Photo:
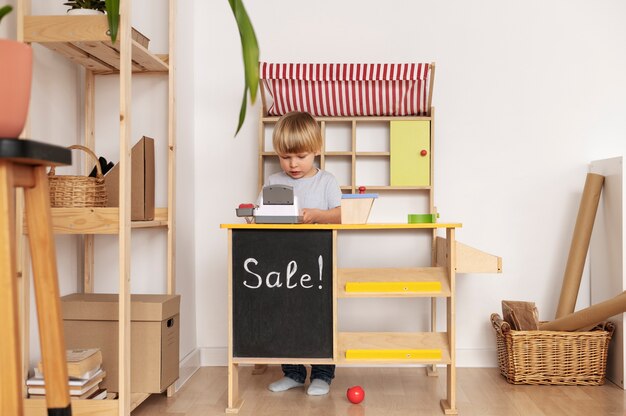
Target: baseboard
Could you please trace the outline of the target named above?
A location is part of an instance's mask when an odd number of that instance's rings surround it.
[[[201,353],[201,366],[224,366],[228,365],[228,347],[204,347],[200,349]]]
[[[192,376],[201,366],[201,354],[200,350],[196,348],[186,356],[182,359],[179,365],[179,378],[175,384],[175,391],[178,391]]]
[[[475,367],[482,368],[497,367],[497,353],[495,349],[457,349],[457,367]],[[225,366],[228,362],[228,354],[227,347],[205,347],[200,349],[201,353],[200,366]]]
[[[456,355],[457,367],[493,368],[498,366],[497,357],[497,352],[495,348],[491,349],[456,349]]]

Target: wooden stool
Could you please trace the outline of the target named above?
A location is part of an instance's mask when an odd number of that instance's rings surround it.
[[[15,187],[24,187],[25,207],[28,229],[39,330],[45,382],[48,415],[63,416],[71,415],[65,345],[61,314],[57,276],[56,255],[52,227],[46,166],[71,164],[70,149],[30,140],[0,139],[0,319],[2,323],[0,339],[0,415],[23,416],[23,386],[17,292]]]

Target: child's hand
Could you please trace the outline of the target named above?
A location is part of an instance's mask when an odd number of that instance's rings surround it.
[[[314,223],[320,223],[321,214],[323,211],[319,209],[312,209],[308,208],[310,209],[302,209],[302,222],[305,223],[309,224]]]
[[[302,223],[309,223],[330,224],[341,223],[341,215],[340,206],[329,210],[313,209],[308,208],[301,211],[303,219]]]

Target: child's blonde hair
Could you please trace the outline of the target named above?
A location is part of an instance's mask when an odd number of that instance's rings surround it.
[[[322,139],[320,127],[313,117],[308,112],[291,112],[282,116],[276,124],[273,134],[273,145],[274,149],[279,155],[290,154],[294,154],[306,152],[317,153],[321,151],[322,147]]]

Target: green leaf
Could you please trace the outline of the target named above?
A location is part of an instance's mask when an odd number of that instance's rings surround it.
[[[119,27],[119,18],[120,20],[119,11],[120,4],[119,0],[105,0],[105,2],[107,13],[107,18],[109,26],[109,34],[111,38],[112,43],[116,43]]]
[[[12,11],[12,6],[8,5],[7,5],[0,8],[0,21],[1,21],[3,17]]]
[[[259,58],[259,51],[258,42],[251,22],[241,0],[228,0],[236,21],[240,35],[242,47],[242,55],[243,59],[245,80],[244,99],[242,106],[246,105],[246,92],[249,91],[252,104],[255,102],[259,83],[259,70],[258,66]],[[241,108],[239,124],[237,131],[238,132],[245,119],[245,108]]]

